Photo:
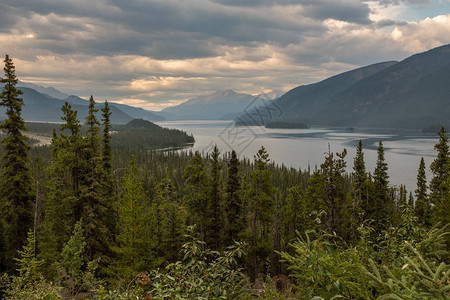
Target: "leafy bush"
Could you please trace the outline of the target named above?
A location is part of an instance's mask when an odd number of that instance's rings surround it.
[[[183,245],[182,252],[184,255],[183,261],[170,264],[166,267],[164,273],[158,270],[151,272],[149,277],[151,282],[151,295],[152,299],[234,299],[238,298],[243,294],[245,286],[244,281],[244,276],[237,264],[237,258],[240,258],[244,253],[245,244],[241,243],[237,243],[229,248],[225,251],[221,252],[205,249],[205,243],[196,238],[193,232],[193,228],[190,226],[188,237],[190,241]]]

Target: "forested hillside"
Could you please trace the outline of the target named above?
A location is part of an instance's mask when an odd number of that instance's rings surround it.
[[[112,141],[110,120],[111,112],[107,103],[100,108],[101,120],[96,117],[98,106],[91,96],[84,132],[76,111],[67,103],[62,107],[64,124],[53,133],[51,146],[29,148],[23,133],[26,129],[21,113],[22,104],[12,61],[6,55],[1,103],[8,113],[1,127],[6,136],[1,140],[0,209],[0,294],[7,299],[336,299],[448,299],[450,295],[450,241],[449,237],[450,209],[450,162],[449,143],[444,127],[439,133],[439,143],[435,146],[436,158],[430,167],[433,175],[428,186],[423,159],[418,167],[417,190],[411,191],[389,185],[389,168],[385,161],[383,143],[379,142],[377,166],[372,171],[365,168],[363,145],[359,143],[352,170],[346,168],[346,150],[336,153],[328,152],[318,170],[299,170],[275,164],[262,146],[251,160],[238,158],[237,152],[221,153],[216,146],[211,153],[170,152],[164,153],[124,147],[119,139],[116,147]],[[125,126],[147,129],[156,126],[141,120],[136,120]]]

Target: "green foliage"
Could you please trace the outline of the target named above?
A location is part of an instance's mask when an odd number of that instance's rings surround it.
[[[392,213],[394,210],[394,204],[389,192],[389,177],[387,173],[388,167],[384,157],[384,150],[382,142],[380,140],[377,152],[377,160],[373,178],[373,193],[370,200],[369,208],[369,212],[365,219],[369,220],[373,220],[375,229],[378,234],[380,234],[382,230],[388,228],[391,223]]]
[[[345,157],[347,153],[345,148],[342,153],[336,153],[337,159],[334,158],[334,154],[329,150],[324,162],[321,166],[322,179],[324,182],[324,189],[322,197],[322,207],[328,212],[324,215],[324,219],[323,221],[326,229],[330,234],[336,232],[341,235],[345,234],[342,229],[343,217],[342,213],[344,205],[344,201],[346,200],[344,182],[344,174],[346,167]]]
[[[272,218],[275,211],[275,202],[273,198],[276,192],[270,180],[270,173],[267,166],[270,160],[267,152],[263,146],[254,157],[254,169],[250,174],[250,185],[245,194],[249,212],[250,238],[250,249],[249,253],[250,255],[249,266],[251,278],[255,279],[259,272],[268,272],[265,268],[266,263],[270,255],[270,231],[272,223]]]
[[[196,151],[188,166],[186,166],[184,173],[185,184],[184,195],[184,200],[192,215],[190,216],[192,224],[198,224],[199,228],[200,240],[205,241],[209,220],[208,215],[210,207],[210,194],[208,190],[208,178],[204,161],[202,159],[200,153]]]
[[[362,298],[369,298],[368,283],[365,278],[361,276],[363,267],[359,254],[355,248],[341,249],[333,240],[337,236],[325,235],[320,234],[315,238],[311,240],[310,235],[316,235],[314,231],[305,233],[305,238],[300,238],[291,244],[294,249],[294,254],[288,254],[286,251],[281,253],[282,260],[287,266],[293,279],[298,294],[308,299],[319,296],[328,299],[334,299],[343,298],[347,299]]]
[[[33,224],[33,183],[29,169],[29,161],[28,152],[30,147],[27,143],[27,137],[23,135],[22,131],[26,131],[25,123],[21,116],[23,103],[23,99],[19,97],[23,92],[15,87],[18,81],[15,75],[15,68],[10,57],[6,55],[4,60],[5,64],[4,70],[5,76],[0,82],[4,84],[3,90],[0,94],[1,101],[0,105],[6,108],[6,118],[3,124],[0,125],[0,129],[5,133],[5,136],[0,142],[3,147],[3,153],[1,157],[0,174],[0,216],[3,221],[5,248],[5,261],[8,266],[2,266],[11,269],[11,265],[12,259],[25,243],[27,239],[27,233]]]
[[[60,299],[59,288],[48,282],[43,278],[39,270],[44,263],[36,258],[35,247],[35,240],[33,232],[30,230],[28,233],[27,243],[24,245],[23,250],[18,251],[20,257],[15,259],[18,265],[18,269],[19,275],[10,277],[6,276],[3,276],[1,281],[3,281],[2,285],[7,286],[5,299],[17,300],[38,299]]]
[[[245,225],[245,219],[243,215],[244,211],[244,205],[241,194],[242,194],[239,170],[239,161],[236,152],[232,150],[228,163],[228,175],[226,183],[226,193],[224,202],[225,228],[225,244],[229,245],[238,239],[238,235],[243,229]]]
[[[433,147],[437,152],[437,156],[435,160],[431,163],[430,168],[433,174],[430,183],[430,196],[433,202],[433,204],[438,205],[441,198],[441,185],[448,168],[449,156],[449,151],[448,138],[446,135],[446,131],[444,127],[438,132],[439,138],[439,142]]]
[[[411,244],[405,242],[408,248],[413,252],[414,256],[405,256],[404,260],[405,264],[401,268],[397,268],[393,270],[386,266],[382,266],[384,273],[383,275],[372,260],[369,260],[370,266],[370,271],[365,270],[365,272],[370,279],[375,288],[382,294],[378,299],[449,299],[450,289],[450,265],[445,264],[444,262],[438,263],[434,261],[426,261],[421,253],[414,248]]]
[[[114,149],[123,151],[124,150],[140,150],[138,151],[154,149],[169,148],[183,147],[195,141],[192,135],[189,135],[184,131],[173,129],[163,128],[151,122],[140,119],[136,119],[129,122],[128,124],[119,126],[114,126],[115,134],[112,135],[111,140],[111,144]]]
[[[114,251],[117,257],[114,268],[120,282],[128,281],[135,277],[138,273],[143,271],[145,264],[149,262],[145,260],[152,254],[148,252],[151,241],[149,222],[150,221],[149,206],[146,204],[142,181],[135,159],[132,159],[128,169],[121,181],[122,194],[119,198],[119,216],[118,227],[119,231],[116,237],[117,242],[117,246],[114,247]]]
[[[82,274],[82,267],[84,264],[84,259],[83,259],[86,243],[83,235],[82,220],[79,220],[75,225],[73,232],[73,234],[63,249],[61,256],[61,264],[65,269],[70,278],[73,282],[74,286],[80,283]]]
[[[245,244],[237,243],[226,250],[222,252],[205,249],[204,242],[195,237],[192,226],[188,230],[188,242],[183,245],[182,251],[184,258],[182,262],[178,262],[168,265],[163,272],[157,270],[150,273],[151,285],[151,299],[237,299],[244,293],[244,276],[241,269],[237,266],[237,259],[241,257],[244,253]]]
[[[157,257],[163,257],[170,262],[175,262],[180,257],[179,250],[182,245],[183,239],[185,232],[186,213],[185,208],[178,194],[174,183],[170,176],[168,169],[166,176],[155,189],[155,198],[152,207],[152,211],[154,218],[154,223],[153,236],[157,238]]]

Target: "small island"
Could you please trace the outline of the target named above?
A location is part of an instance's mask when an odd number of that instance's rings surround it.
[[[291,121],[274,121],[265,125],[265,128],[269,128],[286,129],[306,129],[310,127],[306,124],[301,122]]]

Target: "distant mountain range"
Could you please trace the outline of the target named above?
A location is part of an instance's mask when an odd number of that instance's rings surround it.
[[[440,124],[450,126],[450,45],[446,45],[425,52],[414,55],[400,62],[390,61],[372,65],[343,73],[313,84],[300,86],[289,91],[273,103],[282,113],[266,122],[278,121],[301,122],[313,125],[374,127],[393,128],[423,128]],[[247,114],[239,116],[236,120],[245,124],[254,125]]]
[[[25,104],[22,111],[22,117],[27,121],[61,122],[62,113],[61,109],[65,101],[69,102],[74,110],[78,111],[78,119],[83,122],[88,113],[88,107],[89,101],[73,95],[69,96],[51,87],[43,87],[30,83],[19,82],[16,86],[23,91],[22,97]],[[111,122],[115,124],[124,124],[134,119],[142,119],[150,121],[161,121],[166,119],[154,112],[130,106],[109,102],[112,114],[111,117]],[[0,107],[0,119],[4,119],[5,108]],[[101,107],[103,103],[97,101],[97,107]],[[97,116],[100,117],[100,111]]]
[[[179,105],[163,109],[160,114],[168,119],[175,120],[232,120],[239,115],[250,105],[257,99],[257,96],[236,92],[229,89],[216,92],[212,94],[191,99]],[[278,97],[283,93],[279,91],[273,91],[264,95],[265,97],[273,99]]]
[[[411,56],[400,62],[388,61],[360,68],[343,73],[313,84],[299,86],[280,96],[280,92],[275,91],[259,97],[227,90],[219,91],[212,94],[191,99],[179,105],[156,112],[121,104],[111,103],[112,123],[123,124],[137,118],[151,121],[174,120],[236,120],[238,124],[253,125],[296,124],[353,127],[413,128],[436,128],[440,125],[450,126],[450,44]],[[37,121],[60,122],[62,114],[61,108],[66,100],[78,111],[78,118],[83,122],[88,110],[88,101],[77,96],[69,96],[51,87],[43,87],[29,83],[19,82],[18,87],[24,92],[23,97],[24,101],[23,116],[26,121]],[[4,115],[5,109],[0,107],[0,120]],[[275,109],[265,112],[272,105]]]

